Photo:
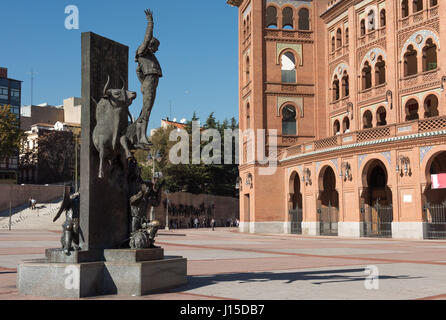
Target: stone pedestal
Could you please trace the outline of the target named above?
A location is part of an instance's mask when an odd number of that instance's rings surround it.
[[[67,256],[59,249],[50,249],[46,250],[47,259],[30,261],[19,265],[17,277],[17,287],[21,295],[67,298],[78,298],[105,295],[132,296],[139,296],[184,285],[187,283],[187,260],[181,257],[165,257],[163,248],[134,250],[128,249],[104,250],[102,254],[104,260],[93,262],[81,262],[98,253],[79,251]]]

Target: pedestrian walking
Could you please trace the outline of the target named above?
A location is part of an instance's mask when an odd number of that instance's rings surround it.
[[[215,225],[215,220],[213,219],[212,218],[211,223],[212,231],[214,231]]]
[[[199,223],[198,218],[195,218],[194,223],[195,228],[198,229],[198,225]]]
[[[31,198],[31,209],[34,210],[36,209],[36,200],[33,198]]]

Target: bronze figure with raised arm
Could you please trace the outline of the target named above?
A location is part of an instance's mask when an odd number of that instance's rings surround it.
[[[149,146],[146,133],[151,112],[155,101],[159,78],[162,77],[162,72],[161,67],[155,54],[158,50],[160,44],[159,40],[152,36],[154,27],[153,14],[151,10],[145,10],[145,12],[148,23],[144,41],[139,47],[136,52],[135,62],[138,62],[137,75],[141,83],[141,89],[143,96],[143,105],[140,116],[137,121],[135,130],[137,141],[135,141],[135,146],[144,148]]]

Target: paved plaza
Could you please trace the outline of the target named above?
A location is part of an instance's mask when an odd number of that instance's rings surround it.
[[[446,241],[407,241],[387,239],[354,239],[331,237],[308,237],[292,235],[241,234],[237,229],[194,229],[187,230],[161,231],[157,241],[165,250],[165,254],[169,256],[181,255],[188,259],[188,285],[165,293],[151,295],[134,299],[185,299],[189,300],[204,299],[247,299],[252,300],[275,299],[285,300],[290,299],[306,300],[319,299],[446,299],[446,289],[445,273],[446,267]],[[5,230],[0,231],[0,299],[45,299],[41,297],[22,297],[18,295],[15,282],[17,265],[20,261],[43,258],[45,249],[51,247],[59,247],[59,230],[34,230],[27,228],[20,229],[20,223],[16,230],[9,231]],[[371,281],[365,269],[379,271],[377,286],[370,287]],[[116,297],[108,296],[99,299],[116,299]]]

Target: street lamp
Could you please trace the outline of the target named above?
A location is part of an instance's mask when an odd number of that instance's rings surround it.
[[[169,230],[169,219],[168,215],[169,205],[169,201],[168,197],[169,191],[166,190],[165,192],[166,196],[166,221],[165,230]],[[153,207],[152,208],[153,210]]]

